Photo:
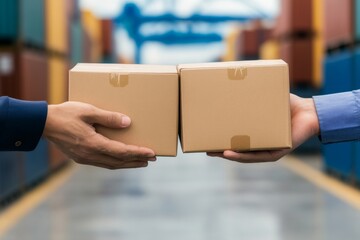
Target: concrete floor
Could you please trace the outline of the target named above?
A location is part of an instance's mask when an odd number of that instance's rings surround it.
[[[247,165],[209,157],[203,154],[190,154],[184,155],[180,152],[177,158],[159,158],[157,162],[144,169],[112,171],[77,165],[75,172],[67,182],[46,200],[22,219],[0,239],[5,240],[18,240],[22,239],[33,240],[120,240],[231,240],[235,239],[250,240],[317,240],[360,239],[360,212],[336,197],[318,188],[286,168],[281,163],[257,164]],[[319,157],[314,157],[314,161],[319,162]]]

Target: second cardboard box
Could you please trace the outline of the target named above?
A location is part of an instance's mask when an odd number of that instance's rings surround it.
[[[178,65],[178,70],[180,74],[181,110],[181,141],[183,152],[220,152],[227,149],[242,151],[266,150],[291,148],[291,123],[289,103],[289,76],[287,64],[281,60],[260,60],[256,61],[227,62],[217,63],[191,64]]]

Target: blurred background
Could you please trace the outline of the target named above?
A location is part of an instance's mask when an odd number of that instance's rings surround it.
[[[360,146],[358,142],[322,145],[316,137],[308,141],[293,154],[276,163],[247,165],[208,157],[204,154],[182,154],[180,149],[176,158],[160,158],[146,169],[110,171],[83,166],[75,166],[50,143],[43,138],[34,152],[0,152],[0,239],[208,239],[359,239],[360,229],[356,226],[360,219]],[[0,0],[0,94],[27,100],[46,100],[50,104],[57,104],[67,100],[68,71],[78,62],[107,63],[174,64],[195,62],[234,61],[264,59],[284,59],[290,66],[291,92],[303,97],[358,89],[360,85],[360,0],[194,0],[190,1],[164,0]],[[28,198],[63,174],[68,174],[63,183],[36,198]],[[24,212],[22,203],[29,207]]]

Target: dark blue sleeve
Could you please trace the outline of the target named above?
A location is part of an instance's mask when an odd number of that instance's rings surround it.
[[[42,135],[47,117],[47,103],[43,101],[24,101],[6,97],[0,97],[0,151],[30,151],[35,149]]]

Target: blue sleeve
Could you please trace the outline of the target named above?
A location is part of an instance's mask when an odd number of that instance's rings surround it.
[[[318,96],[313,97],[319,121],[320,129],[320,139],[322,143],[329,143],[338,142],[360,140],[360,90],[346,92],[326,95]]]
[[[36,147],[43,133],[47,115],[47,103],[42,101],[24,101],[6,97],[0,97],[0,151],[31,151]]]

